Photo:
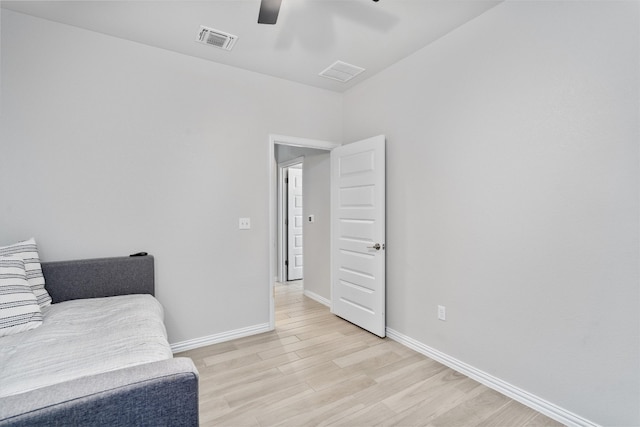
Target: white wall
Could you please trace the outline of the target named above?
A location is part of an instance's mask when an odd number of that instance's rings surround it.
[[[639,2],[548,2],[508,1],[349,91],[344,98],[344,141],[355,140],[378,134],[387,134],[387,315],[390,328],[602,425],[639,425],[640,380],[639,231],[639,43]],[[447,306],[447,322],[437,321],[436,304]]]
[[[328,301],[331,297],[330,292],[330,167],[330,152],[321,152],[317,154],[305,156],[303,174],[303,192],[304,196],[303,207],[305,221],[303,226],[304,264],[304,288],[306,292],[310,292],[315,296]],[[307,220],[307,215],[314,215],[314,222],[310,224]]]
[[[165,307],[169,339],[173,343],[269,323],[268,240],[269,133],[296,135],[319,139],[341,141],[341,95],[26,16],[2,10],[2,114],[0,118],[0,245],[35,236],[44,260],[124,255],[144,250],[156,256],[157,295]],[[238,217],[252,217],[252,230],[238,231]]]

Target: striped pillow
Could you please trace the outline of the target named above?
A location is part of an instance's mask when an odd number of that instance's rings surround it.
[[[36,298],[27,281],[24,259],[18,256],[0,256],[0,337],[26,331],[37,327],[42,324],[43,319],[41,311]]]
[[[0,256],[16,255],[22,258],[25,266],[27,281],[37,299],[38,303],[41,308],[50,305],[52,300],[45,288],[45,282],[41,267],[35,239],[32,238],[28,240],[4,247],[0,247]]]

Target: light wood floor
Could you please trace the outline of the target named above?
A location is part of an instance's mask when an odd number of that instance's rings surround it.
[[[200,371],[200,421],[202,426],[378,426],[556,426],[560,424],[390,339],[381,339],[331,314],[328,308],[304,296],[300,283],[276,285],[276,331],[187,351],[179,355],[192,358]]]

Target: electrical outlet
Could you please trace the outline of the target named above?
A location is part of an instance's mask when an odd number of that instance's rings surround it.
[[[442,321],[446,321],[446,307],[441,305],[438,305],[438,319]]]
[[[244,230],[250,229],[251,227],[251,225],[250,218],[239,218],[239,229]]]

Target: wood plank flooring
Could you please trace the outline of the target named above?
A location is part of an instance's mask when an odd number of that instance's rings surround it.
[[[179,354],[193,359],[200,373],[200,422],[202,426],[494,426],[556,426],[560,424],[390,339],[381,339],[331,314],[328,308],[304,296],[300,282],[276,285],[276,331],[200,348]]]

